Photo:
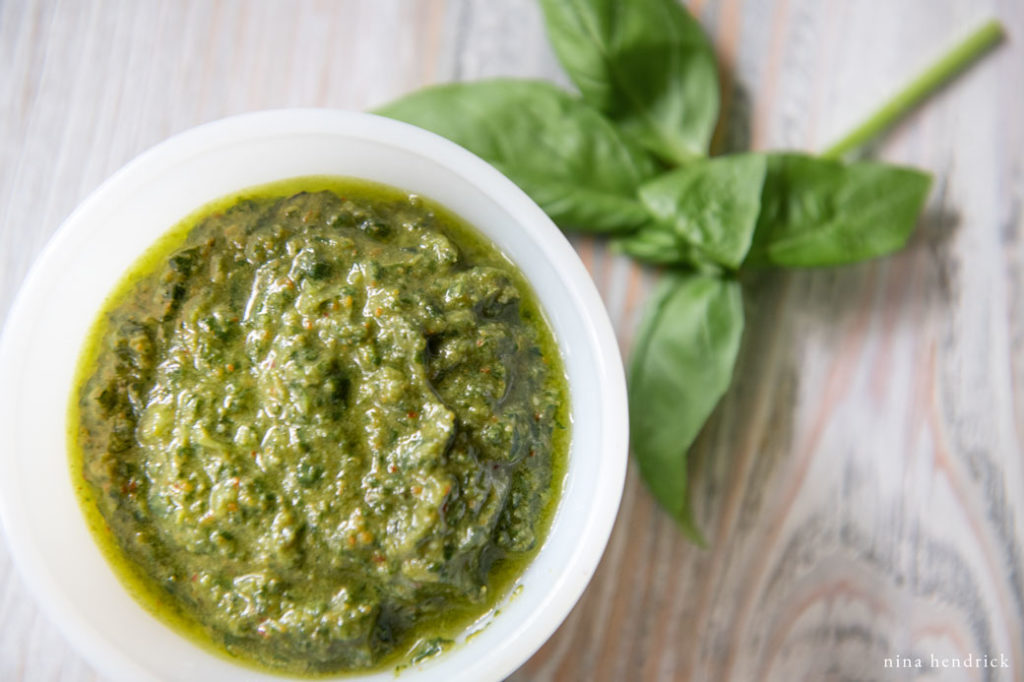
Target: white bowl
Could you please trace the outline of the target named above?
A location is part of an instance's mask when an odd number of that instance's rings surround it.
[[[282,110],[241,115],[192,129],[149,150],[108,179],[63,224],[32,269],[12,309],[0,343],[0,514],[17,566],[43,606],[76,648],[102,673],[121,680],[232,680],[276,679],[203,651],[144,610],[123,586],[94,543],[71,486],[66,445],[67,411],[77,358],[89,328],[108,293],[133,261],[166,230],[204,204],[248,187],[297,176],[328,175],[359,177],[392,185],[437,200],[486,234],[515,262],[531,282],[554,329],[569,377],[573,426],[565,488],[545,544],[518,582],[521,586],[482,630],[451,650],[401,673],[402,680],[500,680],[526,661],[564,620],[593,574],[608,539],[619,504],[626,465],[628,430],[623,371],[612,329],[597,292],[577,256],[551,221],[522,191],[488,164],[451,142],[410,125],[367,114],[322,110]],[[395,680],[389,670],[364,679]]]

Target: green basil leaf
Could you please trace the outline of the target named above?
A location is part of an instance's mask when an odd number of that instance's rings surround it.
[[[761,213],[746,263],[753,266],[811,267],[840,265],[868,259],[892,252],[904,246],[915,226],[929,191],[932,176],[919,170],[874,162],[844,163],[796,153],[774,153],[769,155],[761,203]]]
[[[685,268],[709,272],[720,272],[721,268],[713,259],[675,232],[671,226],[664,223],[648,222],[633,232],[613,237],[610,244],[613,251],[626,254],[636,259],[657,266],[681,266]]]
[[[636,259],[656,265],[688,265],[692,258],[692,250],[666,225],[652,222],[642,226],[634,232],[612,238],[610,245],[614,251],[626,254]]]
[[[557,55],[570,77],[587,101],[610,117],[658,156],[676,164],[706,154],[719,114],[719,83],[714,51],[700,25],[677,0],[541,0],[550,39]]]
[[[765,157],[760,154],[738,154],[694,161],[644,184],[639,191],[639,196],[656,221],[667,226],[686,242],[692,245],[713,261],[732,269],[738,268],[747,254],[758,219],[766,165]]]
[[[672,273],[662,279],[647,307],[630,361],[630,382],[629,399],[632,449],[642,475],[657,500],[675,516],[687,534],[697,542],[703,542],[693,520],[687,490],[687,451],[730,383],[743,329],[743,312],[740,287],[736,281],[707,276]]]
[[[457,143],[496,166],[523,189],[564,229],[608,232],[632,230],[649,218],[635,195],[638,185],[655,174],[657,168],[652,158],[637,144],[620,133],[605,117],[574,96],[547,82],[496,78],[488,81],[448,84],[420,90],[375,110],[380,114],[431,130]]]

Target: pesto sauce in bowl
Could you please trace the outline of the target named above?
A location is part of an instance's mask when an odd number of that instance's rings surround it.
[[[549,525],[564,476],[569,439],[567,382],[554,338],[524,277],[492,244],[439,206],[387,187],[356,180],[305,178],[261,187],[217,202],[175,228],[138,261],[107,302],[81,357],[77,392],[71,408],[71,462],[86,515],[109,560],[138,599],[155,613],[202,643],[263,668],[306,675],[380,669],[435,652],[495,606],[538,550]]]

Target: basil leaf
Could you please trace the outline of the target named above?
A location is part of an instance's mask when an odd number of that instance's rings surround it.
[[[747,254],[759,215],[766,163],[762,154],[739,154],[695,161],[655,179],[640,187],[639,196],[653,217],[713,261],[733,269],[738,268]]]
[[[914,228],[929,191],[931,178],[929,174],[913,169],[873,162],[845,163],[797,153],[774,153],[769,155],[761,203],[761,213],[746,264],[756,266],[810,267],[839,265],[868,259],[892,252],[904,246]]]
[[[449,84],[423,89],[377,109],[377,113],[431,130],[457,143],[491,163],[527,192],[562,228],[598,232],[631,230],[647,220],[647,213],[634,194],[639,184],[654,175],[657,169],[652,158],[634,142],[621,134],[606,118],[574,96],[547,82],[526,80],[496,79],[469,83]]]
[[[649,222],[633,232],[612,238],[610,246],[617,253],[624,253],[636,259],[658,266],[682,266],[689,269],[707,272],[720,272],[721,267],[698,248],[677,234],[670,225],[663,223]]]
[[[612,238],[611,248],[620,253],[624,253],[634,258],[656,265],[670,265],[689,264],[693,258],[693,250],[686,244],[666,225],[657,223],[647,223],[632,233]]]
[[[677,0],[541,0],[550,40],[560,61],[586,101],[605,113],[654,153],[668,161],[678,163],[706,154],[719,113],[719,84],[714,52],[700,25]]]
[[[642,475],[657,500],[676,517],[686,533],[697,542],[702,542],[700,533],[693,522],[687,491],[687,451],[730,383],[743,329],[743,312],[740,287],[737,282],[708,276],[671,273],[662,279],[647,307],[630,361],[629,401],[632,449]]]

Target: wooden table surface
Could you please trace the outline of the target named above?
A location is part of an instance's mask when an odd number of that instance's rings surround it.
[[[618,521],[602,564],[581,601],[552,640],[513,676],[512,680],[1024,680],[1024,47],[1024,3],[1011,0],[691,0],[722,58],[727,113],[720,147],[820,149],[927,61],[986,16],[1000,16],[1011,38],[1000,50],[880,141],[875,156],[927,168],[937,176],[928,209],[909,248],[888,260],[830,271],[762,275],[752,283],[746,335],[736,383],[698,442],[693,475],[697,517],[712,542],[708,550],[687,543],[630,470]],[[541,77],[564,83],[533,0],[155,1],[0,1],[0,320],[5,315],[31,262],[61,221],[88,192],[134,155],[177,131],[227,115],[262,108],[301,106],[365,109],[427,83],[501,75]],[[0,542],[0,680],[102,680],[37,608]],[[655,273],[636,268],[589,238],[572,240],[599,286],[625,353]],[[982,657],[1008,667],[950,668]]]

